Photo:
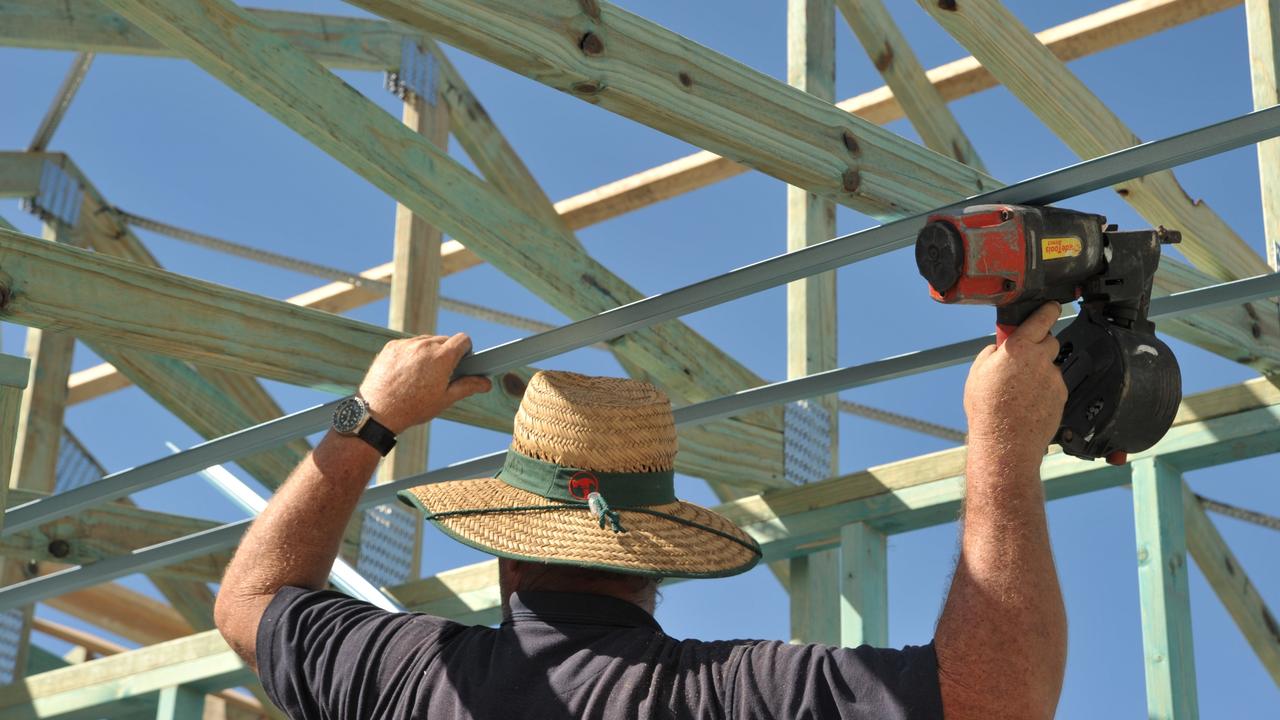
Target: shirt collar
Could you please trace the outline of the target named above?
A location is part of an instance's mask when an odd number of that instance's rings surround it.
[[[641,627],[663,632],[653,616],[635,604],[610,596],[582,593],[518,591],[512,594],[509,600],[510,614],[504,620],[503,625],[525,621],[535,621],[550,624],[577,624],[622,627]]]

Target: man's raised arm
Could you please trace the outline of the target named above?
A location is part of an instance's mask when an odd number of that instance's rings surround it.
[[[1053,364],[1059,345],[1049,331],[1061,312],[1056,303],[1038,309],[1000,348],[988,347],[975,360],[966,383],[964,403],[969,424],[961,555],[938,627],[935,641],[944,711],[949,720],[1009,718],[1032,719],[1053,717],[1060,694],[1066,659],[1066,616],[1051,551],[1039,470],[1045,450],[1059,425],[1067,393],[1059,369]]]
[[[319,590],[324,587],[349,519],[380,458],[379,452],[360,438],[340,435],[331,430],[291,475],[247,532],[224,576],[215,604],[215,622],[226,641],[251,667],[256,667],[256,633],[261,617],[278,590],[286,585]],[[455,402],[476,393],[490,390],[487,378],[466,377],[450,382],[453,370],[472,345],[464,333],[450,337],[425,336],[389,342],[378,355],[360,387],[371,417],[397,434],[409,427],[431,420]]]

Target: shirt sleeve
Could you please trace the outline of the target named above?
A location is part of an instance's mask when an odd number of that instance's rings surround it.
[[[423,656],[446,634],[463,626],[427,615],[389,612],[337,592],[284,587],[276,594],[262,617],[257,631],[256,654],[259,676],[269,698],[293,720],[382,717],[388,702],[393,702],[401,667],[420,664]]]
[[[943,716],[936,657],[932,643],[924,646],[908,646],[900,650],[864,646],[850,649],[815,644],[795,645],[778,642],[760,642],[745,647],[729,672],[729,717],[771,719],[839,718],[843,720],[941,720]]]

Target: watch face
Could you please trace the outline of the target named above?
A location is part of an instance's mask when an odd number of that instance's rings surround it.
[[[364,402],[359,398],[353,397],[342,401],[335,410],[333,417],[333,427],[339,434],[351,434],[355,433],[366,416],[367,412]]]

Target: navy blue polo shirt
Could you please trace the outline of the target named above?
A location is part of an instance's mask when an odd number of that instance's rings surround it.
[[[294,720],[422,719],[673,718],[831,718],[909,720],[943,717],[933,644],[896,650],[862,647],[851,649],[755,640],[712,641],[678,640],[667,636],[652,616],[636,605],[611,597],[583,594],[518,592],[510,598],[510,614],[498,628],[464,625],[425,614],[393,614],[339,593],[285,587],[274,597],[262,619],[257,634],[257,669],[269,697]]]

